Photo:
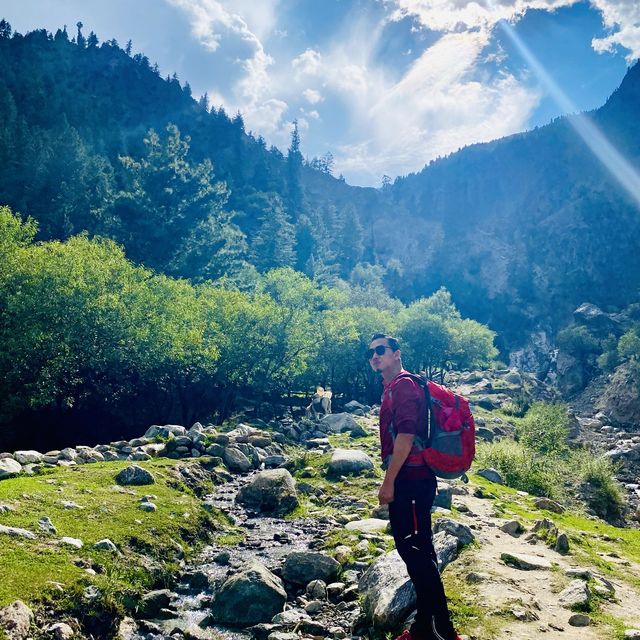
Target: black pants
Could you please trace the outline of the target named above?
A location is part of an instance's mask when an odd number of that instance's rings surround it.
[[[405,563],[417,595],[417,614],[410,631],[412,635],[419,640],[453,640],[455,634],[450,618],[443,586],[438,569],[437,558],[433,545],[430,512],[435,496],[437,482],[435,477],[423,480],[397,481],[394,490],[394,500],[389,506],[390,521],[397,550]]]

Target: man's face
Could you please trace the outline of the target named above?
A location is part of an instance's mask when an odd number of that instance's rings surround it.
[[[398,350],[394,352],[389,346],[386,338],[382,338],[371,341],[369,348],[375,350],[369,361],[370,366],[374,371],[383,373],[385,371],[395,366],[400,357],[400,351]],[[384,353],[380,354],[377,352],[382,349],[380,348],[385,346]],[[380,349],[376,350],[377,346]]]

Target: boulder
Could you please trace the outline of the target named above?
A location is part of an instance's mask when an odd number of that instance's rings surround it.
[[[161,610],[167,608],[171,602],[172,592],[168,589],[162,589],[160,590],[155,590],[147,593],[143,596],[140,608],[140,612],[141,616],[151,618],[157,617],[160,614]]]
[[[396,550],[378,557],[360,579],[358,586],[362,598],[363,612],[368,622],[381,631],[389,631],[396,630],[416,607],[416,595],[414,587],[407,573],[405,565]]]
[[[460,547],[458,539],[454,536],[445,531],[441,531],[433,535],[433,543],[438,562],[438,568],[441,571],[458,556],[458,552]]]
[[[560,593],[558,602],[564,607],[569,608],[585,606],[589,601],[591,594],[587,583],[579,579],[574,580]]]
[[[548,498],[544,497],[539,497],[534,500],[534,504],[537,508],[549,511],[560,514],[565,512],[564,507],[558,503]]]
[[[144,437],[150,439],[155,437],[166,438],[173,436],[183,436],[187,434],[185,427],[178,425],[166,425],[162,426],[158,425],[153,425],[145,432]]]
[[[36,539],[37,537],[34,533],[28,530],[22,528],[5,526],[6,525],[0,525],[0,534],[4,534],[9,535],[13,537],[20,537],[28,539]]]
[[[130,465],[119,472],[115,478],[116,482],[121,485],[130,485],[137,486],[153,484],[155,483],[155,479],[151,473],[138,465]]]
[[[371,470],[375,467],[372,459],[364,452],[355,450],[337,449],[333,453],[327,471],[327,475],[331,477],[337,477],[345,475],[359,475],[365,471]]]
[[[237,573],[226,580],[218,591],[212,603],[212,617],[217,622],[238,627],[243,627],[269,621],[282,610],[286,600],[286,592],[281,580],[262,565],[255,560],[246,565]]]
[[[319,552],[301,551],[290,553],[287,557],[282,569],[282,576],[285,581],[295,584],[306,585],[312,581],[316,580],[320,580],[328,584],[334,581],[338,574],[341,565],[329,555]]]
[[[37,464],[42,463],[43,459],[43,454],[37,451],[33,450],[26,450],[22,451],[17,451],[13,454],[16,461],[23,465],[28,464]]]
[[[18,600],[0,610],[0,629],[9,640],[25,640],[29,635],[29,628],[34,619],[34,615],[30,608],[25,605],[22,601]]]
[[[0,480],[21,473],[22,469],[22,465],[18,462],[12,458],[2,458],[0,461]]]
[[[433,530],[434,534],[443,531],[456,538],[458,542],[458,547],[460,548],[472,543],[475,539],[475,537],[470,528],[466,525],[450,519],[448,518],[440,518],[434,523]]]
[[[446,482],[439,480],[436,494],[433,503],[433,507],[439,507],[445,509],[451,510],[453,493],[453,487]]]
[[[501,474],[495,469],[491,468],[482,469],[477,472],[477,475],[489,481],[500,485],[504,484]]]
[[[241,503],[248,505],[262,512],[277,514],[284,514],[290,512],[298,506],[298,499],[294,480],[288,470],[282,468],[265,470],[257,473],[252,480],[241,488],[237,495],[236,500]]]
[[[226,447],[225,448],[223,454],[223,460],[229,470],[233,472],[245,473],[253,468],[252,462],[249,459],[237,446],[231,445]]]
[[[344,406],[345,411],[349,413],[353,413],[361,415],[365,412],[365,406],[354,400],[347,402]]]
[[[333,433],[341,433],[347,431],[352,431],[359,428],[359,426],[350,413],[342,412],[344,413],[329,414],[323,417],[320,421],[320,426],[326,431]]]

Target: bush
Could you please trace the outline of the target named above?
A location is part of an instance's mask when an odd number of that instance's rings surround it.
[[[595,457],[589,452],[583,452],[580,454],[576,454],[574,459],[577,467],[577,474],[580,479],[582,496],[586,504],[597,516],[609,521],[616,521],[622,517],[624,510],[624,500],[621,488],[615,477],[616,466],[608,459],[603,457]]]
[[[531,450],[525,447],[520,443],[505,439],[494,443],[483,443],[479,444],[476,455],[476,461],[482,467],[488,467],[495,468],[501,475],[505,484],[510,487],[539,496],[552,497],[557,497],[558,489],[561,485],[556,467],[548,464]]]
[[[538,402],[533,404],[518,426],[516,432],[519,442],[525,447],[541,455],[561,457],[568,454],[567,440],[569,431],[567,410],[565,406],[561,404],[550,405]]]
[[[592,335],[584,325],[573,325],[559,332],[557,339],[558,346],[563,350],[582,361],[588,355],[600,352],[600,344],[597,338]]]

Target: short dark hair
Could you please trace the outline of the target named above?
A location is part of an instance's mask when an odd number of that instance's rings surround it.
[[[388,345],[394,352],[400,349],[400,345],[398,340],[392,336],[382,333],[377,333],[372,336],[369,342],[380,339],[386,339]]]

